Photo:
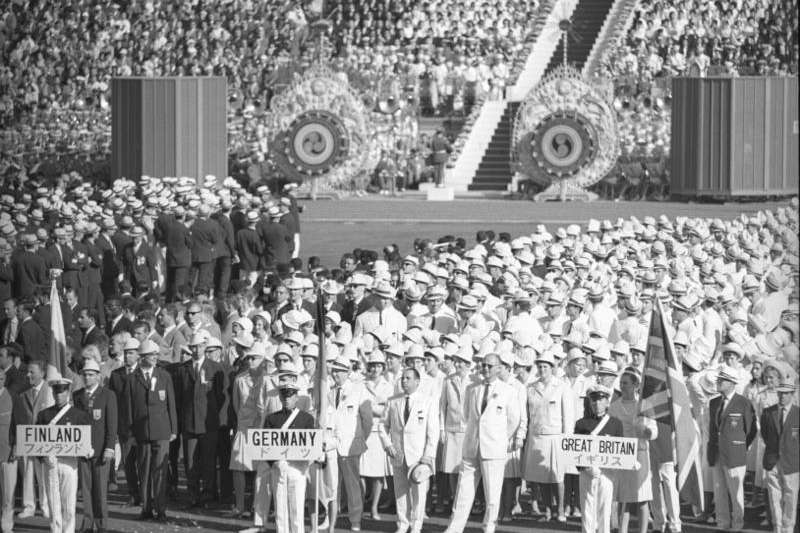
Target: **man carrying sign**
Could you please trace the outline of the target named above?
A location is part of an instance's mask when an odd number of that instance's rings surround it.
[[[270,481],[275,501],[275,521],[277,533],[304,533],[304,509],[306,482],[306,476],[309,463],[305,461],[295,461],[279,460],[272,463]],[[267,416],[264,425],[265,429],[315,429],[315,422],[313,416],[306,412],[300,410],[297,405],[299,387],[295,382],[287,381],[280,384],[279,391],[282,409]]]
[[[582,533],[609,533],[613,496],[613,471],[593,466],[591,467],[578,467],[580,479],[579,493],[582,517]],[[596,385],[588,389],[587,394],[591,406],[592,414],[578,420],[575,426],[575,434],[597,435],[623,437],[623,427],[620,420],[607,414],[607,410],[613,390],[602,385]]]
[[[78,457],[57,456],[42,456],[46,489],[50,508],[50,519],[51,531],[75,531],[75,516],[78,479]],[[71,380],[59,377],[48,380],[56,404],[38,413],[36,424],[43,425],[91,425],[91,417],[84,411],[69,405]]]

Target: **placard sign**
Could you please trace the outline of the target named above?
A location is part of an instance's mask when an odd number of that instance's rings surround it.
[[[637,455],[638,439],[634,438],[572,434],[563,436],[560,443],[560,452],[568,464],[583,467],[596,467],[623,470],[633,470],[637,469],[636,459]]]
[[[247,442],[244,449],[244,455],[247,460],[260,461],[290,460],[311,462],[322,459],[324,454],[323,449],[324,430],[316,429],[248,429],[247,434]]]
[[[17,425],[16,456],[59,456],[86,457],[92,449],[91,438],[91,426],[87,425]]]

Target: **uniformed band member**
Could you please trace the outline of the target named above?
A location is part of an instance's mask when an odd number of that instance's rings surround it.
[[[93,359],[87,359],[81,371],[86,387],[73,393],[73,403],[75,407],[88,413],[91,419],[93,456],[80,461],[80,476],[83,498],[83,523],[81,530],[105,532],[107,528],[108,510],[107,494],[109,469],[114,467],[115,448],[117,444],[117,421],[118,411],[116,395],[111,390],[101,385],[100,365]]]
[[[579,488],[583,533],[609,533],[613,508],[613,496],[615,475],[613,470],[596,467],[579,467],[580,484]],[[576,421],[574,433],[578,434],[623,437],[623,428],[620,420],[607,414],[607,410],[613,390],[602,385],[595,385],[586,390],[592,407],[592,414]]]
[[[75,518],[78,483],[78,457],[54,456],[47,456],[40,458],[44,465],[45,485],[48,495],[51,531],[55,533],[71,533],[75,531]],[[91,416],[85,411],[69,405],[71,380],[54,376],[46,382],[53,392],[54,405],[45,409],[38,414],[35,424],[50,425],[92,425]],[[94,455],[93,451],[89,454]]]
[[[304,533],[304,514],[306,490],[306,481],[309,465],[308,461],[292,461],[280,460],[272,462],[270,481],[275,501],[275,525],[277,533]],[[280,384],[279,393],[282,408],[266,417],[264,427],[268,429],[315,429],[314,417],[297,406],[299,388],[296,382],[287,381]]]

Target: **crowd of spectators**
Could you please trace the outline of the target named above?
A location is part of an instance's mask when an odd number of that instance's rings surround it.
[[[601,73],[615,83],[615,107],[618,112],[619,132],[625,155],[650,159],[668,158],[670,126],[670,78],[677,76],[694,76],[796,75],[798,60],[798,21],[796,0],[765,2],[758,0],[742,0],[709,2],[698,0],[665,1],[661,0],[645,0],[640,2],[629,30],[603,64]]]

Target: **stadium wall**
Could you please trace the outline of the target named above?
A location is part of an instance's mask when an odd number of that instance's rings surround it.
[[[671,171],[670,191],[674,199],[686,199],[707,197],[715,199],[797,195],[798,188],[798,79],[794,77],[742,77],[738,78],[674,78],[672,82]]]
[[[221,180],[227,176],[227,83],[225,77],[176,77],[154,78],[124,77],[112,79],[112,145],[111,180],[124,177],[136,180],[143,175],[156,177],[175,176],[194,177],[199,180],[210,174]]]

